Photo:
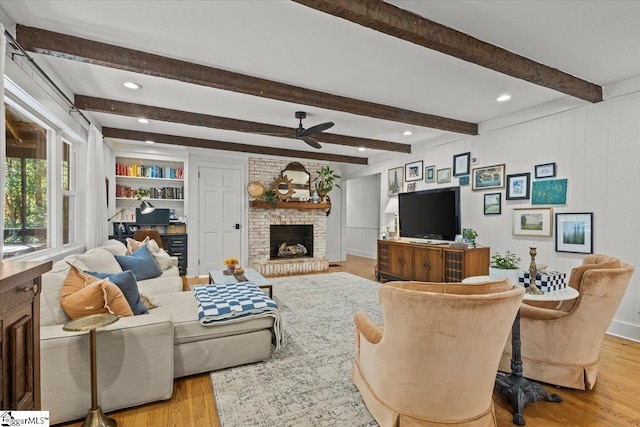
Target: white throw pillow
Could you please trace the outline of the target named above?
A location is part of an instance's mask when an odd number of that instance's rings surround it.
[[[164,271],[168,269],[173,265],[173,259],[166,251],[158,249],[157,253],[152,251],[153,256],[160,269]]]
[[[83,263],[83,267],[91,271],[95,271],[107,273],[114,273],[121,272],[122,269],[111,252],[101,248],[95,248],[83,254],[79,254],[76,258]]]

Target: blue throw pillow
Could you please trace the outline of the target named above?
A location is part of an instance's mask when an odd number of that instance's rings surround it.
[[[134,314],[135,315],[149,313],[140,298],[136,277],[131,270],[121,272],[115,273],[102,273],[89,271],[85,271],[85,273],[98,278],[103,279],[107,278],[110,282],[118,286],[124,295]]]
[[[130,255],[115,255],[115,259],[120,265],[123,270],[131,270],[134,274],[136,279],[139,281],[157,277],[161,275],[162,273],[149,250],[147,245],[144,245]]]

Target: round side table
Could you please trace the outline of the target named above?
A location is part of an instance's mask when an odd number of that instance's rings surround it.
[[[118,321],[119,317],[109,313],[95,314],[70,321],[63,326],[63,330],[71,332],[77,332],[90,331],[90,337],[91,375],[91,398],[92,400],[91,407],[82,425],[84,427],[114,427],[118,425],[115,420],[104,415],[98,403],[97,378],[96,347],[96,329],[110,325]]]

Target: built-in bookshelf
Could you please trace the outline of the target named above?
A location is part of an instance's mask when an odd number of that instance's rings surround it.
[[[127,157],[116,157],[115,164],[115,197],[117,210],[124,209],[122,213],[113,220],[121,222],[136,222],[135,210],[139,203],[133,203],[136,199],[136,194],[143,190],[144,194],[143,199],[149,201],[157,208],[166,208],[171,210],[175,219],[184,216],[184,163],[180,161],[173,161]]]

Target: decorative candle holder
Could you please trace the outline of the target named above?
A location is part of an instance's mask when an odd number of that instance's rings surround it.
[[[537,267],[535,262],[535,258],[537,254],[537,250],[536,247],[530,247],[530,251],[531,261],[529,268],[529,286],[526,290],[527,294],[541,295],[545,293],[536,286],[537,280]]]

